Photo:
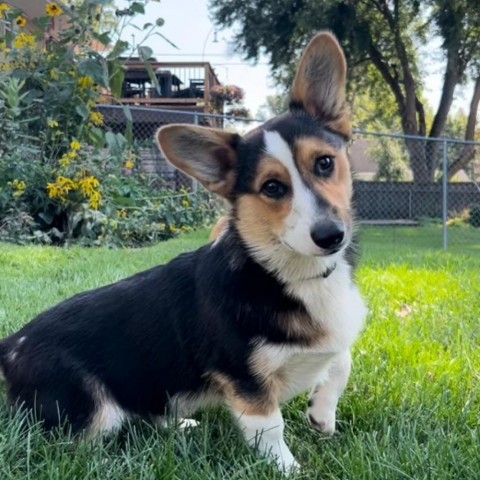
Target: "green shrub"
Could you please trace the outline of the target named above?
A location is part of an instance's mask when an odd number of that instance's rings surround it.
[[[470,224],[475,227],[480,227],[480,204],[475,204],[470,208],[469,221]]]
[[[449,212],[450,217],[451,217],[447,222],[447,226],[452,227],[467,227],[467,229],[469,225],[470,213],[469,209],[465,209],[461,211],[457,211]]]
[[[207,193],[189,196],[184,191],[181,196],[162,187],[162,180],[142,174],[129,120],[125,134],[106,132],[103,127],[103,116],[94,110],[105,91],[119,94],[123,73],[119,57],[130,48],[116,33],[111,8],[96,0],[77,0],[74,4],[48,3],[45,16],[37,21],[35,33],[30,33],[28,21],[19,9],[3,6],[0,15],[14,26],[0,41],[0,239],[21,242],[33,241],[60,245],[75,242],[91,245],[134,245],[171,237],[182,229],[189,229],[211,221],[215,210]],[[65,28],[60,31],[57,39],[43,47],[41,40],[47,36],[52,16],[64,15]],[[113,46],[106,57],[90,48],[93,42]],[[126,16],[142,13],[144,1],[131,2]],[[146,36],[163,22],[145,24]],[[148,56],[148,47],[139,47],[140,56]],[[119,31],[125,25],[117,25]]]

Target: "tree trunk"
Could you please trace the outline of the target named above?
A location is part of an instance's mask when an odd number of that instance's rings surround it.
[[[470,109],[465,134],[465,141],[475,141],[475,131],[480,100],[480,75],[476,81],[472,98],[470,105]],[[479,146],[469,144],[465,144],[460,153],[448,169],[447,175],[449,180],[460,170],[467,167],[470,162],[474,159]]]
[[[454,90],[459,81],[460,75],[460,67],[458,63],[458,53],[449,51],[445,73],[441,97],[438,109],[434,118],[428,137],[431,138],[437,138],[441,136],[443,132],[453,100]],[[426,162],[426,167],[431,177],[431,181],[434,181],[435,176],[435,172],[441,161],[441,143],[437,141],[426,142],[425,150]]]

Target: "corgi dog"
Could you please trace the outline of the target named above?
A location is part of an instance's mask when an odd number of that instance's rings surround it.
[[[303,54],[292,88],[290,110],[243,136],[212,128],[183,124],[163,126],[156,135],[160,149],[173,165],[201,182],[208,190],[224,197],[230,204],[230,214],[215,234],[215,241],[162,265],[107,286],[75,296],[41,314],[17,332],[0,342],[0,364],[11,401],[35,412],[47,430],[67,422],[74,431],[89,436],[115,431],[129,417],[142,417],[161,422],[170,417],[185,418],[201,406],[223,404],[230,409],[246,441],[287,473],[300,468],[284,439],[284,422],[280,408],[282,403],[303,392],[310,391],[307,416],[313,428],[328,435],[334,432],[337,403],[347,384],[351,366],[350,349],[362,329],[367,311],[353,277],[354,262],[352,196],[352,183],[347,151],[351,125],[345,103],[346,63],[341,48],[333,35],[324,31],[313,38]]]

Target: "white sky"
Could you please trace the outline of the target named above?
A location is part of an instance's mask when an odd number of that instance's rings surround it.
[[[136,23],[140,26],[147,22],[154,22],[157,17],[163,17],[166,23],[159,31],[179,47],[178,51],[158,36],[149,39],[145,44],[152,48],[158,61],[209,61],[214,68],[220,81],[225,84],[236,84],[245,90],[245,105],[254,116],[261,105],[265,104],[267,95],[275,94],[276,90],[266,58],[260,59],[257,65],[245,61],[242,56],[234,53],[232,46],[233,33],[231,29],[222,30],[215,35],[215,27],[210,19],[206,0],[162,0],[158,2],[152,1],[146,6],[146,15],[137,19]],[[425,93],[432,106],[436,109],[440,97],[443,72],[441,58],[435,52],[435,46],[427,45],[421,55],[424,70],[429,73],[425,77]],[[469,85],[465,87],[457,87],[454,106],[455,110],[461,108],[467,113],[473,86]],[[135,42],[139,43],[142,33],[130,28],[122,38],[132,42],[132,33],[135,34]],[[118,0],[117,4],[122,7],[128,3],[124,0]],[[216,36],[217,43],[213,42]]]

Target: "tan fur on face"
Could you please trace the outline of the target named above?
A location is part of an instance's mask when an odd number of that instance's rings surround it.
[[[346,224],[350,224],[350,207],[352,195],[352,182],[349,162],[345,150],[338,150],[329,144],[314,137],[305,137],[297,140],[295,144],[295,151],[297,164],[301,175],[308,183],[319,194],[337,211],[339,216]],[[324,155],[329,155],[334,157],[334,169],[330,177],[319,177],[314,174],[314,167],[316,159]]]
[[[277,160],[269,156],[265,156],[260,160],[253,187],[255,193],[241,196],[238,200],[236,205],[237,209],[237,226],[242,236],[250,245],[259,246],[263,246],[270,245],[277,242],[277,238],[283,230],[285,219],[290,212],[292,196],[290,177],[287,168]],[[278,180],[287,186],[291,191],[283,198],[278,200],[269,198],[261,193],[262,186],[269,180]]]

